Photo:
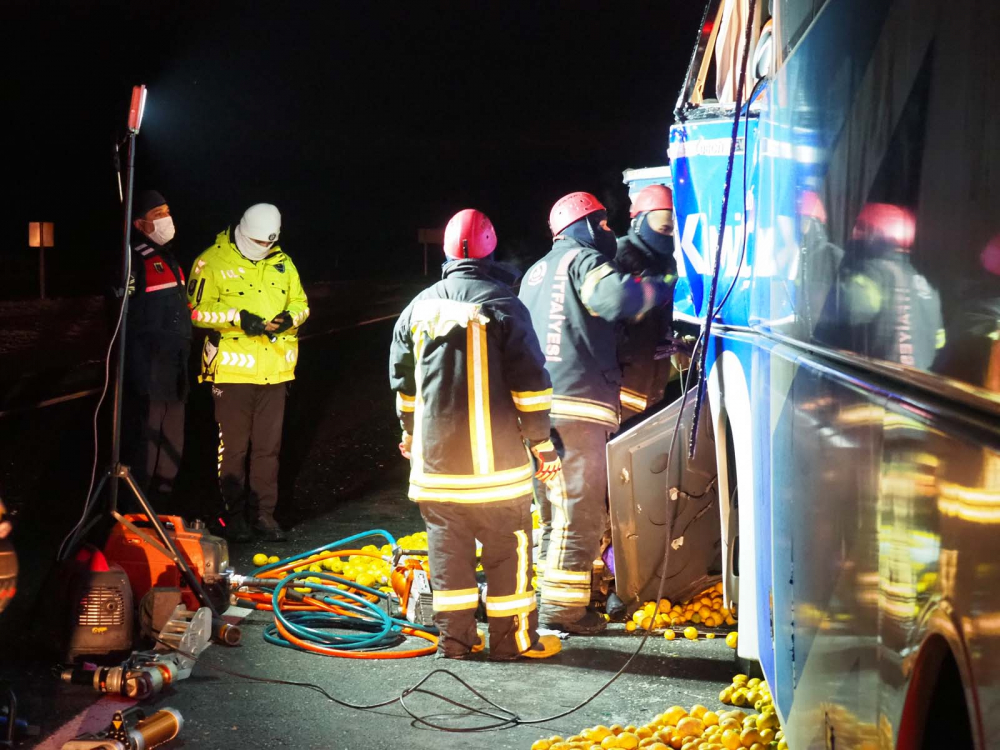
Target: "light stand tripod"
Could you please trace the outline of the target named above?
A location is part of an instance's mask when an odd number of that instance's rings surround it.
[[[112,437],[110,461],[87,501],[85,514],[93,507],[107,482],[109,493],[108,514],[162,554],[171,559],[202,606],[209,607],[213,615],[213,633],[218,633],[224,624],[217,608],[207,595],[198,578],[178,550],[174,541],[160,520],[156,511],[137,483],[128,466],[121,463],[122,408],[125,365],[126,332],[132,257],[131,239],[136,140],[140,126],[146,98],[146,86],[133,87],[128,124],[128,147],[123,226],[121,307],[119,319],[112,407]],[[124,482],[148,520],[159,541],[152,538],[118,512],[118,490],[120,481]],[[72,550],[83,537],[100,519],[99,513],[88,524],[85,517],[71,536],[65,550]]]

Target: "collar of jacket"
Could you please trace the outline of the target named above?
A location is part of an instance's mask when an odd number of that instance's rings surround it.
[[[664,272],[668,271],[668,265],[660,254],[648,245],[648,243],[630,227],[626,236],[619,239],[615,259],[624,272],[638,274],[645,272]]]
[[[217,242],[220,246],[227,247],[241,259],[246,262],[253,264],[265,262],[271,264],[284,259],[284,254],[279,244],[276,243],[271,249],[271,252],[261,260],[257,261],[247,258],[241,253],[235,243],[233,236],[233,228],[231,227],[217,234]]]
[[[506,264],[496,262],[489,258],[481,259],[460,259],[447,262],[442,269],[442,278],[454,277],[459,278],[469,278],[481,280],[488,280],[510,286],[517,282],[520,274],[516,269]]]

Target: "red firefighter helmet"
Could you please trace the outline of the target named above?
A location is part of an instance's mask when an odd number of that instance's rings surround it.
[[[495,250],[497,243],[497,236],[491,221],[484,213],[474,209],[464,209],[453,216],[446,226],[444,236],[444,252],[449,259],[477,258],[485,258]]]
[[[853,240],[881,241],[901,250],[908,250],[913,244],[915,237],[915,215],[910,211],[897,205],[882,203],[869,203],[862,208],[852,233]]]
[[[634,218],[641,213],[657,210],[673,210],[672,190],[664,185],[655,184],[646,186],[637,194],[632,203],[629,215]]]
[[[552,207],[549,218],[549,225],[553,236],[557,235],[564,229],[583,217],[600,210],[606,210],[604,205],[592,194],[585,192],[573,192],[559,199]]]

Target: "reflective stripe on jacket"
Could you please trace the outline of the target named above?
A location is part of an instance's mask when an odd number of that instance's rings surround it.
[[[292,380],[298,357],[297,329],[309,315],[308,302],[296,268],[289,257],[276,245],[265,259],[255,262],[247,259],[238,251],[228,230],[219,234],[214,245],[201,254],[194,263],[187,288],[192,320],[195,326],[208,329],[210,333],[204,344],[200,380],[219,383],[276,383]],[[292,315],[293,327],[277,335],[272,343],[267,335],[248,337],[240,326],[240,310],[246,310],[261,317],[266,323],[285,310]]]
[[[550,430],[551,383],[526,309],[509,288],[489,276],[491,261],[459,260],[445,266],[444,279],[417,296],[403,312],[395,325],[390,354],[390,385],[396,393],[396,407],[403,428],[413,436],[409,497],[413,500],[476,503],[515,499],[532,494],[533,464],[523,440],[538,441],[548,438]]]
[[[541,342],[553,387],[552,418],[601,423],[613,429],[618,427],[621,371],[617,358],[616,321],[632,319],[642,315],[660,302],[666,286],[651,279],[637,279],[622,273],[615,263],[597,250],[566,238],[557,238],[550,253],[530,268],[522,282],[519,295],[530,312],[535,333]]]

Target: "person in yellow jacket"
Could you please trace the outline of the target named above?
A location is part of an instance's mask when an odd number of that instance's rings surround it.
[[[219,426],[219,479],[224,508],[218,529],[232,542],[248,541],[253,537],[245,512],[247,496],[246,457],[250,449],[249,502],[254,531],[271,542],[285,539],[274,517],[278,488],[278,465],[287,383],[293,379],[298,357],[297,330],[309,315],[308,301],[295,266],[277,243],[282,219],[276,206],[263,203],[249,207],[237,225],[218,234],[215,244],[202,253],[193,264],[187,291],[194,326],[210,330],[204,344],[199,382],[212,382],[215,416]]]

